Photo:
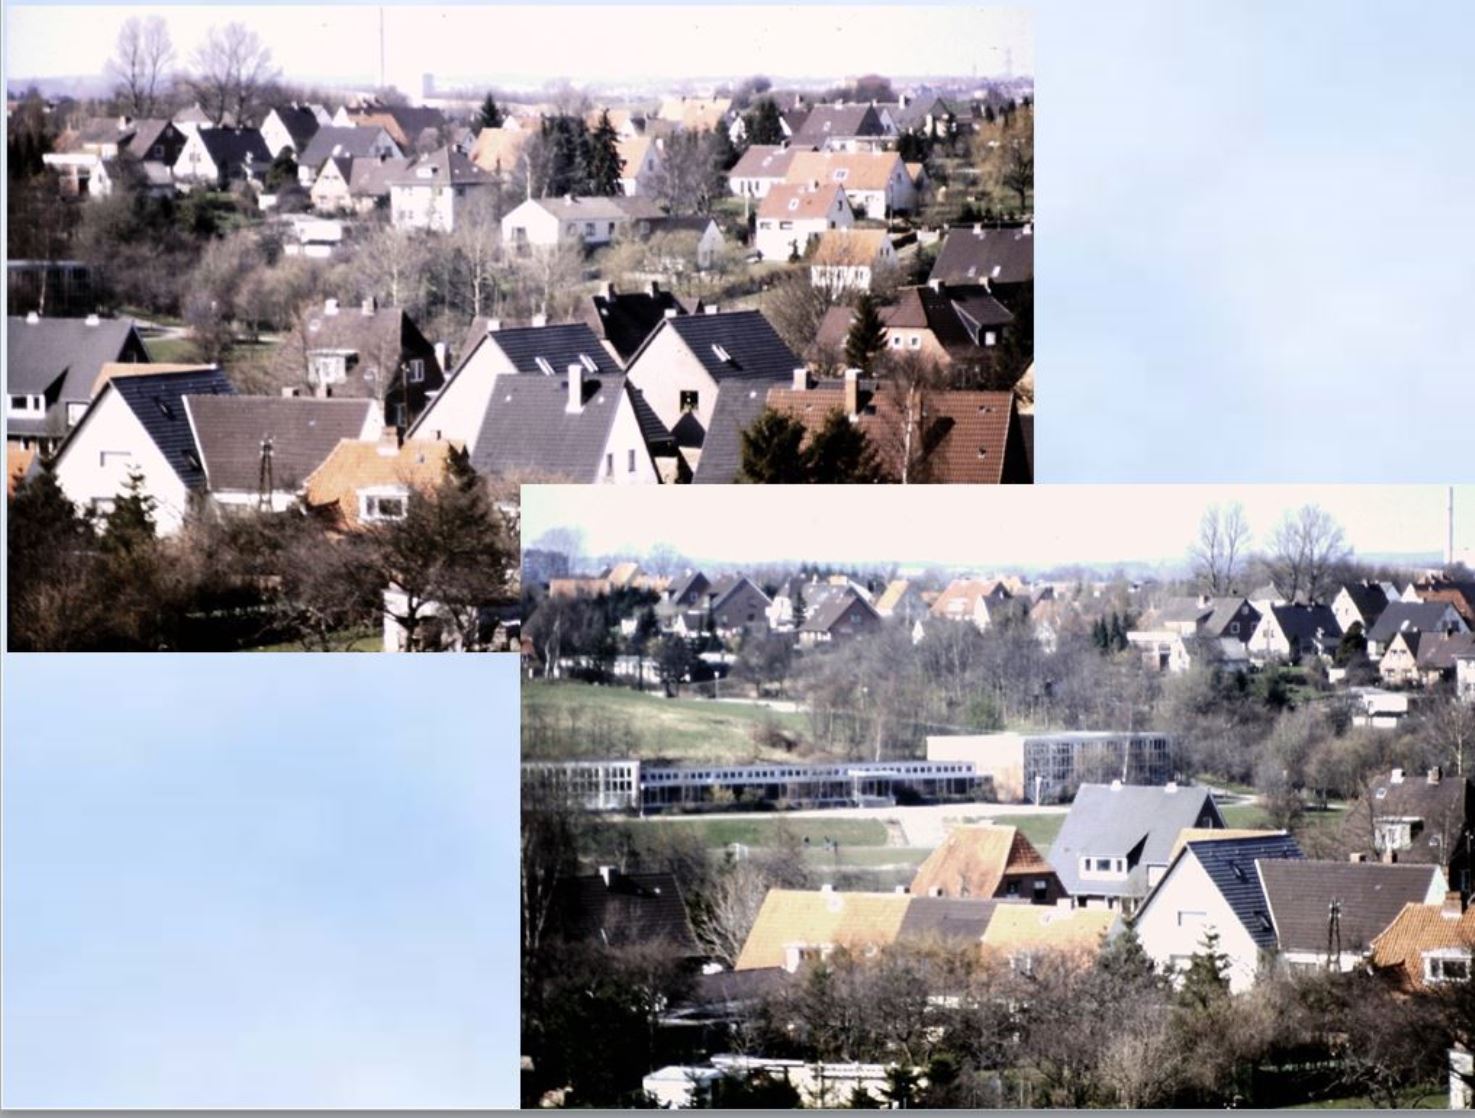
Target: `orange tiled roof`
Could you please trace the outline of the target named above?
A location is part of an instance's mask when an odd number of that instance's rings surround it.
[[[390,451],[381,442],[345,439],[340,442],[318,468],[305,481],[305,499],[308,506],[320,508],[335,505],[344,524],[358,526],[358,490],[379,486],[403,485],[415,489],[434,488],[445,476],[450,456],[460,448],[451,442],[423,440],[410,441]]]
[[[964,579],[955,579],[937,596],[931,607],[931,612],[935,617],[973,617],[978,599],[988,597],[1000,584],[998,580]],[[951,604],[956,601],[964,602],[964,607],[961,613],[951,610]]]
[[[659,118],[679,125],[683,128],[694,131],[705,129],[714,129],[721,124],[732,103],[731,98],[682,98],[665,99],[660,108]]]
[[[785,182],[774,186],[760,203],[757,215],[761,218],[792,220],[818,220],[827,218],[836,208],[836,195],[843,195],[842,189],[834,183],[821,183],[817,190],[807,182]]]
[[[1403,968],[1407,983],[1419,989],[1424,985],[1422,952],[1443,948],[1470,948],[1475,945],[1475,908],[1468,909],[1459,916],[1446,915],[1442,905],[1410,903],[1406,905],[1389,926],[1372,941],[1371,962],[1377,968]]]
[[[893,609],[902,599],[911,585],[910,580],[900,579],[889,581],[884,591],[875,603],[878,613]]]
[[[820,946],[833,945],[855,949],[870,946],[886,946],[896,941],[911,898],[900,893],[858,893],[772,889],[768,893],[733,969],[740,970],[785,966],[788,945]]]
[[[1006,953],[1032,949],[1045,949],[1093,955],[1098,952],[1106,935],[1118,918],[1114,911],[1107,909],[1069,909],[1059,906],[1001,904],[995,911],[982,938],[983,947]]]
[[[874,262],[889,239],[888,231],[879,229],[836,229],[822,231],[811,260],[812,264],[870,264]]]
[[[955,827],[918,868],[910,887],[913,895],[988,898],[997,895],[1006,878],[1018,874],[1053,874],[1053,870],[1024,835],[1012,826],[981,825]]]
[[[879,191],[885,189],[897,167],[902,165],[900,157],[894,152],[796,151],[785,177],[785,183],[835,183],[849,190]]]
[[[483,170],[494,173],[511,173],[515,168],[529,139],[533,133],[525,129],[498,127],[484,129],[478,134],[470,152],[470,160]]]

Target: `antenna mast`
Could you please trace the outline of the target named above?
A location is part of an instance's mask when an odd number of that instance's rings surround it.
[[[1327,970],[1340,969],[1341,942],[1340,929],[1340,918],[1342,903],[1340,899],[1334,898],[1329,902],[1328,913]]]
[[[274,488],[273,475],[273,439],[268,435],[261,440],[260,451],[258,507],[260,511],[271,511],[272,501],[272,492]]]

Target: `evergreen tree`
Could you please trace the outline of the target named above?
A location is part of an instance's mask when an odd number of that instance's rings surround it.
[[[618,149],[618,136],[610,120],[609,114],[607,110],[601,113],[598,123],[588,138],[587,189],[591,195],[610,196],[621,194],[622,161]]]
[[[742,458],[738,481],[765,484],[798,484],[808,480],[805,459],[800,449],[806,432],[802,423],[772,409],[766,409],[741,436]]]
[[[1214,1006],[1229,993],[1228,971],[1229,959],[1219,948],[1220,938],[1216,930],[1209,928],[1200,942],[1200,948],[1191,958],[1178,993],[1180,1006],[1191,1011],[1204,1011]]]
[[[131,553],[154,542],[156,538],[156,525],[154,516],[158,501],[144,489],[144,477],[138,469],[131,469],[122,491],[115,500],[113,509],[105,517],[104,545],[111,551]]]
[[[733,142],[728,127],[720,123],[706,139],[705,146],[709,161],[709,169],[710,192],[715,195],[726,192],[726,173],[735,165],[741,154]]]
[[[268,190],[275,192],[295,185],[298,180],[298,169],[290,147],[284,147],[275,158],[267,172],[265,183]]]
[[[804,456],[808,465],[809,481],[818,484],[872,483],[883,480],[883,473],[865,435],[842,410],[834,409],[813,435]]]
[[[486,128],[495,128],[500,127],[504,120],[504,115],[495,100],[493,95],[489,90],[480,108],[478,116],[478,132]]]
[[[844,355],[847,365],[859,369],[863,375],[869,375],[877,357],[884,351],[886,343],[885,328],[880,316],[876,299],[870,292],[864,292],[857,303],[853,320],[845,340]]]
[[[765,97],[756,102],[744,118],[746,141],[749,145],[776,145],[784,142],[781,114],[777,104],[771,97]]]
[[[792,614],[794,627],[797,629],[802,626],[807,616],[807,607],[804,595],[803,569],[801,566],[801,576],[794,581],[792,599]]]
[[[1104,943],[1095,961],[1096,970],[1115,988],[1128,987],[1152,987],[1164,985],[1166,979],[1157,973],[1154,962],[1144,949],[1134,928],[1129,924],[1122,932]]]

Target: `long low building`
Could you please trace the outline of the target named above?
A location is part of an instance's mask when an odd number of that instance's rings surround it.
[[[980,779],[990,782],[1000,802],[1060,802],[1070,800],[1081,783],[1104,783],[1115,780],[1134,785],[1164,785],[1180,777],[1175,737],[1158,732],[1064,731],[1027,734],[1008,732],[974,735],[934,735],[927,738],[928,761],[972,763]]]
[[[683,765],[622,760],[559,761],[523,764],[524,785],[559,791],[592,810],[650,810],[699,807],[734,799],[826,805],[858,805],[894,801],[899,794],[910,793],[926,798],[967,798],[977,790],[981,780],[973,762],[923,760],[817,763],[764,763],[748,765]]]

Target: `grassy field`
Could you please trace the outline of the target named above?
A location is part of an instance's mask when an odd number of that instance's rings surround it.
[[[764,814],[742,819],[664,816],[656,819],[623,821],[610,825],[619,827],[684,829],[681,833],[696,832],[708,848],[723,848],[735,842],[758,848],[776,845],[779,829],[787,829],[801,841],[807,839],[811,845],[822,848],[826,838],[835,839],[843,848],[852,847],[886,848],[887,828],[880,820],[793,818]]]
[[[160,363],[194,364],[200,362],[200,356],[193,340],[186,337],[159,337],[147,341],[146,346],[153,361]]]
[[[1019,829],[1041,855],[1048,858],[1049,850],[1063,825],[1067,814],[1061,813],[1023,814],[996,817],[993,821],[1001,825],[1013,826]],[[981,823],[986,820],[982,817],[970,817],[963,814],[962,821],[966,823]]]
[[[776,712],[752,705],[695,699],[667,699],[657,694],[571,682],[528,682],[522,687],[523,750],[526,757],[625,756],[639,758],[671,758],[720,763],[794,759],[782,747],[759,742],[760,732],[770,727],[799,738],[807,732],[807,720],[800,714]]]

